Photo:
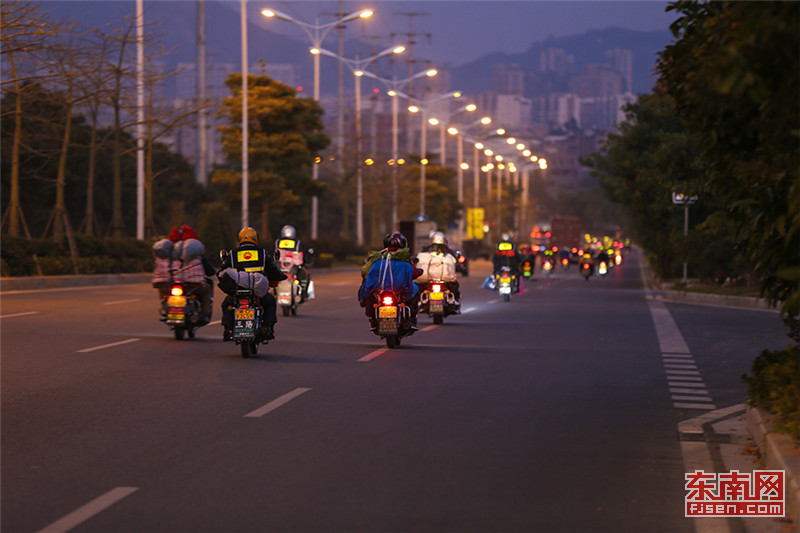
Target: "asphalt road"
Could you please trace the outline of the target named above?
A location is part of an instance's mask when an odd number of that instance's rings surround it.
[[[244,360],[234,344],[222,342],[219,324],[200,329],[195,340],[176,341],[157,318],[156,291],[145,284],[3,293],[0,308],[2,335],[2,532],[19,532],[506,531],[694,531],[692,520],[683,517],[685,471],[676,426],[679,421],[744,400],[746,389],[740,378],[762,348],[780,348],[789,343],[776,313],[652,302],[643,287],[636,255],[606,277],[585,282],[574,268],[528,283],[525,292],[506,303],[480,286],[489,263],[473,262],[472,276],[461,279],[464,313],[436,327],[428,317],[420,318],[421,331],[390,351],[371,332],[356,299],[358,270],[316,272],[317,299],[301,307],[297,317],[279,318],[275,341],[260,348],[258,357]]]

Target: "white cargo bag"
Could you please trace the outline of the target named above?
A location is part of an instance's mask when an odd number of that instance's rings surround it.
[[[417,267],[424,272],[417,280],[422,282],[439,281],[450,282],[456,280],[456,261],[454,257],[448,254],[447,255],[436,252],[421,252],[416,256],[419,260]]]

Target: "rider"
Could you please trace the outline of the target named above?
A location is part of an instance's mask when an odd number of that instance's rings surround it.
[[[422,248],[422,252],[435,253],[441,254],[443,256],[450,255],[457,264],[457,253],[448,247],[448,242],[444,233],[440,231],[435,231],[431,236],[431,244]],[[453,294],[456,301],[456,307],[460,306],[460,288],[458,280],[456,279],[453,281],[446,282],[445,285]]]
[[[238,233],[238,247],[227,255],[226,261],[223,265],[223,269],[229,266],[239,271],[263,273],[272,288],[287,277],[275,264],[271,256],[262,248],[258,246],[259,239],[256,230],[251,227],[245,227]],[[259,300],[264,310],[264,323],[262,327],[268,331],[267,340],[274,340],[274,325],[277,321],[277,307],[275,298],[269,291]],[[236,301],[235,294],[229,293],[222,303],[222,324],[225,329],[224,334],[224,340],[232,339],[233,321],[233,307]]]
[[[168,255],[162,253],[163,257],[156,257],[154,275],[154,284],[158,289],[163,299],[168,295],[172,280],[177,275],[189,291],[196,295],[201,305],[201,324],[207,324],[211,316],[211,303],[213,295],[213,286],[207,277],[214,274],[215,270],[204,253],[184,263],[183,257],[174,257],[171,249]],[[199,241],[199,237],[195,230],[187,225],[173,226],[166,240],[159,241],[167,244],[172,249],[177,243],[191,239]]]
[[[503,233],[501,237],[501,241],[496,248],[492,258],[494,275],[498,275],[502,267],[506,266],[510,268],[510,272],[516,281],[515,286],[515,292],[519,291],[519,285],[518,281],[520,276],[520,260],[513,244],[509,233]]]
[[[292,273],[299,282],[302,290],[302,302],[307,298],[310,279],[310,275],[306,267],[308,257],[313,251],[306,248],[304,244],[298,239],[296,229],[290,225],[284,225],[281,229],[280,234],[280,238],[275,241],[275,248],[276,256],[279,258],[281,254],[288,252],[292,252],[292,259],[294,263],[291,269]]]
[[[374,291],[379,290],[391,290],[398,291],[406,304],[411,309],[411,321],[412,329],[416,330],[419,294],[419,288],[413,280],[422,273],[412,263],[406,237],[400,233],[390,233],[383,240],[384,250],[371,252],[365,260],[362,269],[363,280],[359,292],[359,299],[361,306],[365,308],[365,313],[370,319],[374,318]],[[386,275],[388,261],[389,275]]]

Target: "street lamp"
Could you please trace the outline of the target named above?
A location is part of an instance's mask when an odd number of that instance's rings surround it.
[[[319,103],[320,99],[320,64],[319,60],[320,48],[324,39],[331,29],[343,23],[358,19],[366,19],[372,16],[373,11],[367,9],[351,13],[329,23],[323,24],[311,24],[297,20],[286,14],[272,9],[262,9],[261,14],[268,18],[275,18],[293,23],[299,26],[305,31],[312,43],[311,51],[314,56],[314,100]],[[318,198],[315,194],[312,198],[311,227],[311,238],[316,239],[318,235]],[[319,164],[315,161],[312,167],[312,179],[317,181],[319,174]]]
[[[406,50],[404,46],[393,46],[365,59],[349,59],[324,49],[317,49],[317,55],[324,55],[338,60],[348,66],[354,74],[355,80],[356,106],[356,149],[357,155],[356,178],[356,239],[359,246],[364,245],[363,216],[363,196],[362,151],[361,96],[361,79],[365,74],[364,69],[371,63],[384,56],[402,53]]]
[[[422,105],[416,104],[409,107],[409,111],[413,113],[420,112],[422,120],[421,125],[421,129],[420,142],[421,146],[420,173],[420,216],[425,216],[425,210],[426,166],[428,162],[426,157],[427,149],[427,111]],[[432,104],[450,97],[460,98],[461,94],[459,91],[455,91],[424,101],[428,104]]]
[[[419,72],[412,76],[401,80],[389,80],[366,71],[362,72],[364,76],[381,82],[387,86],[388,90],[387,94],[392,98],[392,162],[392,229],[398,229],[398,181],[399,163],[398,165],[399,153],[398,138],[399,132],[398,115],[399,107],[398,98],[402,96],[408,100],[409,96],[399,91],[411,83],[415,80],[424,77],[435,77],[438,73],[436,69],[429,69],[424,71]]]

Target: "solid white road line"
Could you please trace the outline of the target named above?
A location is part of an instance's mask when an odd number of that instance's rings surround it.
[[[138,490],[138,487],[117,487],[83,506],[75,511],[39,531],[39,533],[62,533],[68,531],[103,511],[117,502]]]
[[[388,347],[386,348],[379,349],[372,352],[357,360],[357,362],[367,362],[387,352],[389,349]]]
[[[258,418],[280,407],[295,398],[312,389],[309,388],[297,388],[292,391],[283,395],[269,403],[243,416],[245,417]]]
[[[435,324],[426,327],[421,330],[423,332],[429,331],[438,327],[439,326]]]
[[[214,325],[221,325],[221,320],[216,320],[218,321],[209,322],[207,325],[211,326]]]
[[[140,338],[132,338],[121,341],[117,342],[94,347],[79,350],[75,353],[86,353],[98,350],[117,346],[132,343],[141,340]]]
[[[461,313],[462,314],[466,314],[474,311],[478,308],[474,307],[468,307],[470,308],[463,309]]]
[[[37,311],[33,311],[29,312],[25,312],[13,314],[5,315],[0,315],[0,319],[7,318],[23,316],[27,316],[36,314],[40,313]]]
[[[117,301],[106,302],[105,301],[103,305],[113,305],[129,303],[140,301],[139,297],[134,299],[121,300]]]

